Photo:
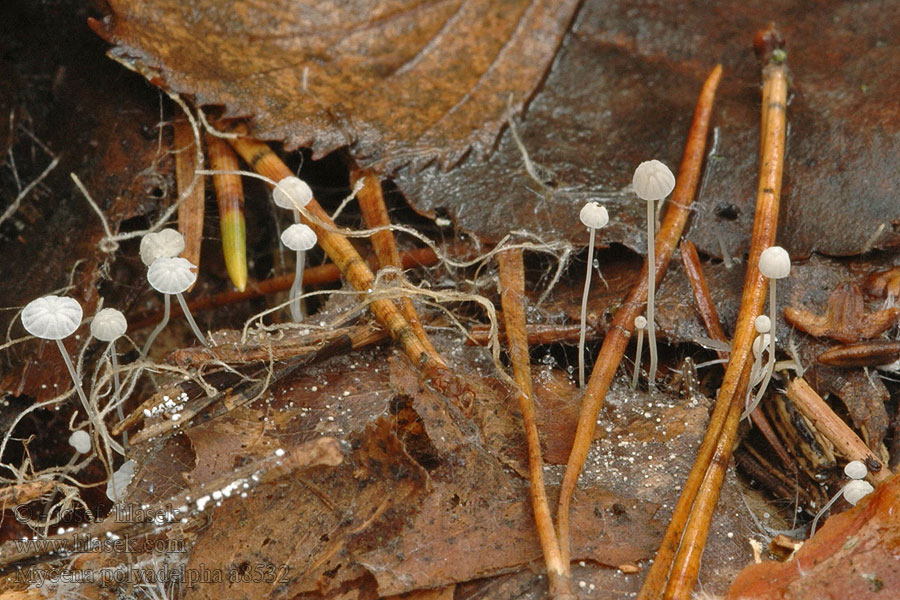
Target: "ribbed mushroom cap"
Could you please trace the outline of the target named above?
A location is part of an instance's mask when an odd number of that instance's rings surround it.
[[[88,453],[91,448],[91,437],[85,430],[77,430],[72,433],[68,439],[69,444],[79,453],[84,454]]]
[[[861,479],[853,479],[847,483],[843,489],[844,497],[848,503],[855,506],[862,498],[874,491],[874,487],[866,481]]]
[[[150,233],[143,236],[140,245],[140,255],[143,263],[148,267],[158,258],[166,257],[167,258],[175,257],[183,251],[185,247],[184,236],[175,229],[167,228],[154,233]]]
[[[634,318],[634,325],[636,329],[641,330],[646,329],[648,322],[645,316],[641,315]]]
[[[150,265],[147,276],[148,281],[155,290],[165,294],[175,294],[183,292],[190,288],[196,280],[197,275],[193,270],[197,268],[189,260],[180,257],[172,258],[159,258]]]
[[[117,339],[123,335],[127,329],[127,322],[124,315],[119,310],[112,308],[105,308],[98,312],[94,317],[91,323],[90,328],[92,336],[102,341],[108,342]]]
[[[633,180],[633,186],[636,194],[643,200],[652,201],[663,199],[671,193],[675,185],[675,177],[669,168],[661,162],[655,159],[643,162],[635,169]]]
[[[284,231],[281,235],[282,242],[290,249],[296,251],[306,251],[312,249],[317,242],[317,237],[315,232],[308,226],[304,224],[293,224]]]
[[[785,249],[779,246],[770,246],[761,253],[759,261],[759,271],[766,277],[770,279],[779,279],[787,277],[790,273],[791,263],[789,255]]]
[[[74,333],[81,323],[83,312],[79,303],[73,298],[50,295],[31,301],[24,309],[21,316],[23,325],[28,333],[36,337],[49,340],[58,340],[63,339]]]
[[[844,472],[846,476],[852,479],[864,479],[868,473],[868,469],[862,461],[855,460],[847,463],[844,468]]]
[[[285,209],[296,209],[298,205],[303,208],[313,199],[313,193],[309,186],[302,180],[294,176],[289,176],[280,180],[273,190],[273,200],[276,205]]]
[[[580,212],[580,220],[585,226],[594,229],[598,229],[606,226],[609,221],[609,217],[607,209],[603,206],[596,202],[587,202],[582,208]]]

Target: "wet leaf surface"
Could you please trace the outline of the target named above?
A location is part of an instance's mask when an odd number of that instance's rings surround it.
[[[894,477],[877,488],[875,492],[863,499],[857,506],[828,519],[812,539],[804,544],[792,560],[782,563],[768,561],[748,567],[741,573],[727,594],[729,599],[753,599],[810,600],[824,598],[882,598],[900,585],[895,557],[898,544],[898,524],[894,511],[900,499],[898,492],[898,478]]]
[[[318,157],[348,144],[363,162],[380,164],[425,163],[433,159],[452,165],[471,148],[480,156],[492,146],[507,109],[507,100],[511,95],[513,106],[521,106],[541,81],[578,3],[574,0],[446,0],[434,2],[388,0],[321,3],[289,0],[266,4],[213,1],[188,5],[170,0],[152,2],[110,1],[111,15],[94,28],[115,46],[112,56],[166,88],[192,96],[200,104],[224,104],[227,115],[253,117],[253,135],[262,139],[285,140],[290,147],[311,146]]]
[[[511,230],[526,228],[549,239],[562,237],[585,244],[588,234],[578,220],[578,210],[589,197],[608,205],[612,221],[598,238],[599,243],[620,243],[644,253],[645,206],[628,188],[636,164],[657,157],[676,171],[697,95],[707,71],[719,60],[725,68],[712,123],[718,130],[688,236],[707,255],[739,257],[745,255],[752,224],[759,140],[759,75],[751,45],[753,32],[773,20],[786,36],[794,89],[788,112],[789,134],[779,238],[797,258],[816,250],[833,255],[854,255],[871,248],[898,244],[895,227],[900,218],[896,178],[900,117],[891,109],[898,85],[888,74],[898,67],[897,39],[892,33],[900,24],[900,15],[873,4],[769,2],[763,7],[733,1],[710,7],[670,5],[643,11],[629,2],[586,1],[546,81],[518,126],[532,160],[555,175],[547,188],[527,175],[520,150],[507,129],[495,153],[486,162],[472,157],[448,174],[435,169],[401,171],[395,181],[414,206],[426,213],[446,208],[460,227],[477,232],[482,238],[495,241]]]

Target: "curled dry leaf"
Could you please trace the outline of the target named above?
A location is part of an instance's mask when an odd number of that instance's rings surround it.
[[[508,98],[520,109],[543,78],[578,3],[574,0],[457,0],[426,2],[419,0],[376,0],[321,4],[314,0],[281,0],[269,3],[209,0],[203,2],[111,0],[107,19],[91,22],[96,32],[115,45],[110,55],[164,88],[193,96],[198,104],[224,105],[228,116],[253,116],[252,135],[262,139],[285,140],[290,147],[311,146],[318,157],[346,144],[363,163],[387,165],[440,159],[445,166],[459,160],[470,147],[481,153],[491,147],[506,115]]]
[[[747,567],[738,577],[729,591],[727,599],[755,599],[810,600],[824,598],[879,598],[891,595],[900,583],[900,572],[896,568],[896,548],[900,540],[900,526],[894,512],[900,498],[900,480],[895,476],[852,509],[828,519],[813,538],[805,543],[789,562],[765,562]]]

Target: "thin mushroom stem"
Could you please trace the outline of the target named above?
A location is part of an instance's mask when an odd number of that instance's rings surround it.
[[[122,405],[122,400],[120,396],[121,392],[121,386],[119,374],[119,368],[115,346],[115,340],[111,340],[109,344],[108,352],[110,357],[113,376],[114,389],[113,394],[113,401],[116,408],[118,418],[120,422],[124,420],[124,413]],[[128,432],[123,433],[123,445],[126,449],[128,445]]]
[[[587,307],[593,264],[593,258],[596,230],[595,228],[589,228],[590,233],[589,238],[588,252],[585,283],[583,293],[580,318],[581,327],[580,331],[578,355],[579,363],[579,387],[584,388],[585,384],[585,371],[584,350],[586,334],[586,321]]]
[[[61,340],[55,340],[61,355],[70,373],[74,386],[88,416],[92,423],[96,422],[96,415],[90,403],[79,382],[79,379],[74,366]]]
[[[106,444],[108,466],[111,470],[113,464],[110,452],[110,447],[124,456],[124,449],[112,439],[102,422],[99,415],[95,410],[81,387],[77,373],[73,363],[60,339],[55,339],[56,343],[72,379],[74,386],[86,412],[86,413],[96,432],[102,437]]]
[[[198,339],[205,347],[210,348],[210,345],[203,334],[200,330],[192,316],[192,315],[181,293],[175,294],[185,316],[193,332]],[[168,308],[168,294],[166,294],[167,306]]]
[[[648,283],[647,312],[648,346],[650,357],[648,376],[648,383],[650,392],[654,389],[657,366],[657,351],[655,330],[655,219],[654,202],[650,200],[647,204],[648,234]]]
[[[825,504],[815,516],[811,526],[811,531],[809,535],[809,539],[813,537],[816,531],[818,522],[822,516],[844,493],[844,489],[842,488]]]
[[[146,357],[153,342],[159,334],[165,327],[169,321],[171,310],[171,304],[169,294],[163,294],[164,298],[164,311],[162,320],[161,320],[148,337],[141,352],[141,358]]]
[[[305,317],[301,299],[303,278],[303,274],[305,263],[305,251],[297,251],[296,256],[295,277],[289,293],[290,302],[289,306],[292,320],[297,323],[301,322]]]
[[[775,338],[776,322],[776,279],[769,279],[769,289],[770,305],[769,316],[771,324],[771,331],[768,351],[769,355],[763,371],[764,377],[755,397],[755,405],[759,404],[766,390],[774,371],[776,342]]]
[[[632,388],[636,389],[638,381],[640,370],[642,351],[644,331],[645,328],[641,327],[642,328],[637,328],[638,330],[636,346],[636,354],[634,371],[632,381]]]
[[[560,488],[557,518],[561,555],[565,565],[570,558],[569,535],[569,514],[571,502],[583,466],[586,460],[597,425],[597,416],[603,406],[605,398],[628,344],[634,325],[634,318],[640,314],[648,291],[643,273],[615,315],[594,364],[594,368],[587,384],[571,451]],[[701,91],[684,152],[677,182],[663,220],[660,232],[660,262],[654,264],[655,277],[662,279],[688,218],[698,183],[715,92],[722,73],[721,65],[717,65],[709,75]]]

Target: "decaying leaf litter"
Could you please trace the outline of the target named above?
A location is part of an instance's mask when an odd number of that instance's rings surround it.
[[[826,259],[814,258],[810,266],[817,261],[820,261],[822,266],[819,268],[829,269],[832,271],[837,272],[839,277],[843,274],[843,276],[850,277],[859,277],[861,278],[871,272],[873,263],[868,258],[857,261],[859,264],[855,266],[852,262],[848,263],[849,262],[835,263],[834,261],[830,261]],[[671,323],[677,323],[679,326],[678,330],[683,330],[688,328],[688,326],[682,327],[680,326],[684,323],[697,323],[692,327],[699,328],[699,323],[693,315],[692,313],[690,296],[684,293],[680,295],[674,295],[669,318]],[[593,589],[622,589],[623,593],[625,592],[628,587],[630,578],[632,581],[634,577],[629,578],[621,574],[617,576],[620,580],[614,580],[615,583],[607,582],[607,587],[603,588],[599,580],[595,583],[587,576],[589,575],[593,576],[592,570],[589,566],[595,563],[589,562],[585,568],[591,573],[585,573],[584,568],[579,572],[580,567],[573,565],[574,573],[573,573],[576,578],[576,581],[585,581],[585,592],[581,592],[581,588],[576,586],[576,590],[580,593],[589,593],[591,590],[589,586],[592,582],[596,588]],[[722,531],[714,532],[712,537],[714,542],[716,541],[717,533],[725,540],[729,540],[728,544],[734,544],[739,550],[744,552],[744,556],[740,557],[740,552],[737,552],[737,558],[736,562],[740,564],[742,560],[746,561],[746,546],[740,543],[741,539],[740,535],[736,531],[737,527],[728,528],[735,537],[731,538],[727,537],[727,531]],[[819,291],[820,287],[816,287],[817,280],[812,276],[810,280],[813,284],[799,290],[798,295],[801,294],[811,295],[815,296],[817,293],[822,294],[826,297],[833,287],[829,289],[823,288]],[[730,270],[721,265],[707,263],[703,266],[709,271],[711,269],[713,270],[720,269],[721,277],[726,280],[734,273],[734,269]],[[521,585],[521,581],[519,584],[514,583],[518,580],[514,578],[505,577],[507,578],[498,579],[496,585],[503,589],[511,589],[518,585]],[[686,286],[683,278],[673,276],[678,272],[670,269],[669,275],[666,279],[666,285],[671,285],[677,288],[680,284]],[[824,302],[820,301],[820,303],[810,302],[797,303],[792,305],[800,307],[804,307],[808,308],[815,307],[819,308],[820,313],[824,307]],[[690,334],[684,334],[685,341],[689,343],[695,343],[698,338],[698,333],[695,332]],[[509,437],[513,437],[518,434],[519,436],[519,426],[515,423],[510,428],[506,435]],[[730,331],[733,317],[728,315],[727,311],[723,311],[723,315],[726,325],[726,329]],[[708,273],[712,280],[711,286],[715,294],[717,289],[721,289],[719,281],[713,275]],[[565,356],[560,360],[558,351],[553,351],[545,356],[551,359],[553,358],[553,352],[555,352],[560,365],[566,365]],[[722,296],[725,296],[722,301],[726,305],[736,297],[733,292],[732,294],[722,293]],[[371,586],[367,589],[371,589],[372,581],[368,579],[368,582],[364,581],[359,581],[359,590],[366,589],[366,585]],[[576,30],[579,23],[584,23],[580,20],[584,18],[584,13],[592,7],[586,5],[578,17],[579,21],[576,24]],[[506,460],[509,461],[513,460],[508,455],[514,454],[515,443],[509,443],[512,450],[508,451]],[[517,166],[509,170],[519,173],[523,171],[520,166],[521,162],[512,162]],[[738,523],[743,523],[745,530],[748,524],[747,515],[743,515],[742,519],[738,519]],[[470,589],[460,586],[458,594],[469,593],[474,593]],[[527,494],[525,491],[520,489],[517,497],[521,500],[525,498]],[[485,364],[483,367],[483,373],[490,373],[492,368],[489,364]],[[605,327],[605,319],[601,319],[596,319],[596,321],[600,328]],[[555,380],[564,379],[564,372],[560,372],[554,376]],[[640,479],[633,474],[629,475],[624,475],[631,481],[635,481]],[[890,263],[890,255],[882,255],[881,260],[886,261],[888,266]],[[708,550],[707,557],[714,556],[715,549],[714,547]],[[617,566],[624,567],[623,571],[631,570],[628,564],[623,563]],[[686,98],[696,94],[696,85],[691,90],[689,95],[686,94]],[[678,140],[673,139],[671,143],[676,146],[681,143],[681,139],[679,136]],[[519,472],[523,474],[526,472],[522,467],[521,462],[521,455],[520,455]],[[361,577],[370,577],[365,573],[371,573],[371,571],[367,571],[363,572],[358,570],[357,573],[362,573]],[[375,578],[379,585],[386,585],[381,578],[379,580],[376,574]],[[667,311],[661,310],[660,313],[660,322],[665,316]],[[514,402],[507,404],[507,411],[512,411],[512,406],[514,406]],[[410,456],[414,456],[417,460],[422,457],[413,452],[409,452]],[[95,233],[95,240],[102,237],[102,232]],[[472,421],[479,424],[484,423],[484,418],[480,423],[478,419],[473,418]],[[531,317],[535,317],[538,313],[532,310],[530,313]],[[722,578],[723,584],[731,578],[726,576]],[[516,161],[521,161],[521,153],[516,155]],[[812,360],[807,360],[802,362],[807,365],[811,364]],[[793,62],[795,54],[792,49],[791,58],[792,56],[792,64],[796,64]],[[690,110],[689,107],[686,111],[682,111],[679,113],[689,114]],[[520,454],[522,451],[521,440],[518,445]],[[348,568],[348,572],[354,569],[360,569],[357,565],[356,567]],[[615,467],[605,467],[605,469],[609,469],[612,473]],[[529,124],[527,118],[524,123],[520,124],[520,126]],[[624,168],[620,174],[627,172],[628,168]],[[565,302],[557,302],[557,304],[565,306]],[[533,560],[539,558],[539,554],[535,554]],[[577,282],[577,277],[573,277],[571,281]],[[742,507],[742,503],[738,501],[737,507]],[[676,340],[679,338],[673,334],[672,339]],[[451,175],[459,170],[455,171],[450,171],[448,175]],[[121,260],[116,260],[113,264],[121,263]],[[684,318],[686,312],[689,316],[688,320]],[[638,467],[641,464],[640,457],[638,457]],[[674,499],[667,502],[670,507]],[[600,288],[603,284],[601,283],[594,287]],[[40,293],[48,288],[45,287],[37,293]],[[563,49],[564,53],[567,47],[564,43]],[[648,458],[643,462],[648,462],[653,459]],[[693,352],[697,352],[697,348],[695,345]],[[508,400],[514,400],[514,397],[510,396]],[[489,240],[489,236],[481,236]],[[91,248],[92,244],[87,244],[88,248]],[[206,252],[207,257],[208,256],[213,253]],[[664,330],[666,330],[666,327],[660,323]],[[696,440],[692,445],[696,448]],[[519,485],[521,487],[522,480],[520,478]],[[573,539],[573,543],[577,546],[577,542]],[[784,326],[779,321],[778,326]],[[615,258],[614,252],[610,257]],[[538,103],[540,100],[540,93],[538,96]],[[687,369],[686,373],[690,373],[690,369]],[[703,411],[699,411],[702,418]],[[731,541],[738,538],[738,542]],[[623,290],[628,289],[627,287],[622,287]],[[750,168],[755,170],[755,165]],[[570,305],[575,307],[575,302]],[[610,403],[612,403],[612,398],[609,398]],[[753,156],[752,152],[747,156]],[[810,274],[815,273],[811,269]],[[734,286],[728,288],[734,290]],[[799,346],[803,349],[803,343]],[[788,167],[788,171],[790,174],[790,167]],[[575,282],[571,285],[578,285]],[[651,548],[650,553],[652,554],[653,550]],[[685,83],[685,88],[689,87]],[[147,112],[152,114],[152,110]],[[641,156],[646,156],[642,152]],[[786,334],[784,339],[788,339]],[[706,392],[711,393],[711,389]],[[467,415],[462,415],[465,417],[470,417]],[[571,431],[571,427],[566,430]],[[502,149],[503,142],[501,142],[501,147]],[[736,304],[733,310],[736,310]],[[656,456],[655,454],[651,454],[651,456]],[[533,539],[532,541],[533,545],[535,543]],[[546,435],[543,432],[542,430],[542,435]],[[619,581],[625,582],[620,584]],[[706,248],[701,248],[703,249],[708,251]],[[601,289],[605,292],[605,288]],[[220,385],[228,385],[224,383]],[[468,401],[464,404],[468,405]],[[685,465],[686,469],[689,465]],[[660,499],[656,499],[657,503]],[[787,155],[790,156],[790,151]],[[555,300],[555,297],[550,300]],[[597,314],[604,314],[602,313],[594,313]],[[510,394],[507,389],[507,394]],[[634,411],[639,413],[639,410]],[[666,523],[663,520],[663,525]],[[582,576],[582,579],[577,579]],[[702,192],[701,194],[701,201],[702,199]],[[600,258],[603,260],[604,256]],[[601,266],[601,273],[603,270]],[[733,311],[731,315],[735,314]],[[551,77],[553,72],[551,71]],[[740,289],[738,285],[737,289]],[[227,382],[227,376],[225,380]],[[212,421],[214,424],[216,421]],[[182,436],[178,436],[179,439]],[[683,474],[681,478],[683,480]],[[604,482],[606,483],[604,476]],[[677,482],[675,485],[679,485]],[[497,592],[501,594],[503,592]],[[347,576],[350,577],[349,573]],[[534,547],[536,548],[536,543]]]

